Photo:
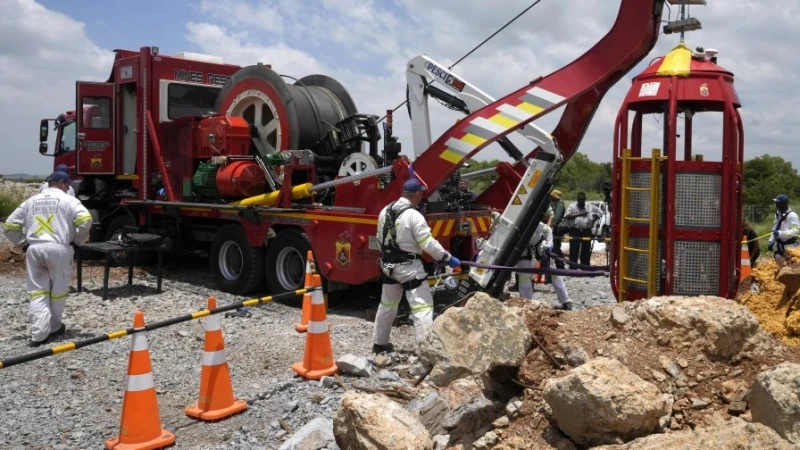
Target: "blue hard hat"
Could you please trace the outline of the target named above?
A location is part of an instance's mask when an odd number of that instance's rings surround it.
[[[66,172],[60,171],[55,171],[49,176],[48,176],[47,180],[48,182],[53,181],[63,181],[70,182],[70,180],[69,176]]]
[[[65,164],[59,164],[55,169],[55,171],[60,172],[69,173],[69,166]]]
[[[789,198],[788,195],[784,194],[779,194],[775,199],[774,197],[773,202],[778,203],[787,203],[789,202]]]
[[[421,182],[415,178],[408,179],[403,185],[403,192],[414,193],[427,190],[427,187],[423,186]]]

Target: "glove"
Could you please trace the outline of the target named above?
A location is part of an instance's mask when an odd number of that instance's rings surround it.
[[[461,265],[461,261],[457,258],[453,256],[451,256],[448,262],[449,267],[454,268],[460,267]]]
[[[772,234],[775,239],[778,239],[780,235],[780,232],[776,230],[775,232],[774,230]]]
[[[773,251],[774,245],[775,244],[774,241],[770,241],[768,245],[768,249],[769,251]]]
[[[547,255],[553,251],[553,248],[549,246],[545,246],[543,250],[545,255]]]

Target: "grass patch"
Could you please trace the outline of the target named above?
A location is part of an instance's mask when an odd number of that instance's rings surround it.
[[[18,187],[7,187],[6,189],[0,192],[0,222],[4,222],[9,215],[26,199],[24,188]]]

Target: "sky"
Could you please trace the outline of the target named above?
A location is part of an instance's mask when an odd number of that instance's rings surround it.
[[[0,173],[47,174],[52,168],[52,159],[38,155],[38,121],[74,108],[75,81],[105,81],[110,73],[114,48],[137,50],[143,46],[158,46],[162,55],[187,51],[221,56],[225,62],[243,66],[264,62],[277,71],[297,78],[317,72],[340,80],[354,99],[360,113],[382,115],[405,99],[405,64],[416,55],[425,54],[447,67],[533,2],[529,0],[161,0],[139,0],[133,6],[105,0],[0,0]],[[745,130],[745,160],[765,154],[782,156],[800,168],[800,152],[795,151],[800,133],[796,103],[800,98],[795,79],[800,70],[800,59],[791,56],[800,40],[800,3],[796,0],[708,0],[708,6],[693,6],[689,13],[700,20],[704,29],[686,34],[686,45],[718,49],[720,65],[734,73]],[[497,99],[563,66],[580,56],[608,31],[616,17],[619,1],[573,0],[544,0],[455,68],[456,74]],[[680,42],[677,35],[661,35],[654,50],[606,94],[579,149],[594,161],[611,161],[613,121],[632,80],[654,58],[665,54]],[[694,150],[708,161],[719,160],[721,140],[721,115],[695,118]],[[462,116],[432,101],[431,124],[434,140]],[[395,114],[395,133],[403,144],[404,154],[413,157],[410,123],[404,107]],[[645,149],[660,143],[660,125],[653,116],[646,120]],[[478,154],[478,159],[508,159],[500,149],[491,147]],[[557,110],[538,123],[547,130],[558,120]],[[676,19],[675,7],[662,17]]]

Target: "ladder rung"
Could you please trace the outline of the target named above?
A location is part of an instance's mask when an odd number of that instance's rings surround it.
[[[640,222],[644,223],[648,223],[650,222],[650,218],[645,218],[629,217],[625,217],[626,222],[627,221]]]
[[[625,159],[632,161],[637,161],[652,160],[652,158],[648,157],[625,157]]]
[[[642,249],[630,247],[624,247],[624,250],[629,251],[640,253],[649,253],[649,249]]]
[[[634,278],[627,277],[623,277],[623,280],[630,282],[632,282],[644,284],[648,284],[648,281]]]
[[[648,192],[652,189],[651,188],[633,187],[626,186],[625,189],[629,191],[638,192]]]

